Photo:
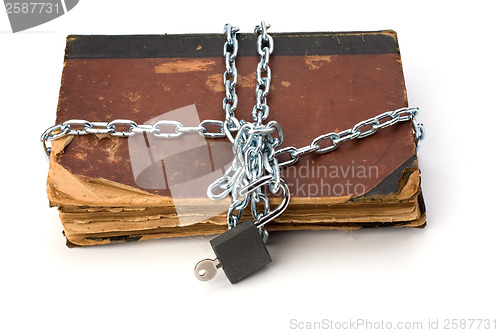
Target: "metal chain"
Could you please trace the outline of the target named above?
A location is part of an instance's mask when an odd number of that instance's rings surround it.
[[[275,120],[265,124],[261,123],[269,116],[269,108],[267,104],[267,96],[270,90],[271,78],[271,70],[269,66],[269,60],[274,48],[273,38],[266,33],[269,26],[262,21],[260,25],[256,27],[254,32],[258,34],[257,43],[257,51],[261,57],[256,69],[256,87],[255,91],[256,103],[252,111],[253,123],[240,121],[240,127],[235,137],[228,135],[233,145],[234,158],[230,167],[223,176],[211,184],[207,190],[207,195],[212,199],[216,200],[221,199],[231,194],[232,202],[229,208],[227,217],[228,227],[231,228],[237,225],[246,207],[251,203],[251,212],[254,219],[260,228],[264,241],[267,241],[268,234],[262,226],[283,212],[289,201],[289,188],[280,176],[280,170],[275,150],[283,141],[283,134],[279,125]],[[281,189],[282,195],[282,202],[275,210],[271,211],[268,196],[261,190],[264,185],[269,185],[270,191],[276,195]],[[261,202],[264,208],[260,211],[257,206]],[[273,133],[278,133],[274,138]]]
[[[256,75],[256,90],[255,88],[256,103],[252,111],[252,117],[255,122],[260,122],[266,119],[269,114],[269,108],[267,104],[267,96],[269,92],[271,84],[271,70],[269,66],[269,59],[274,50],[274,42],[272,37],[267,34],[267,29],[271,27],[262,21],[260,25],[256,26],[254,31],[259,34],[257,40],[257,51],[261,58],[257,66]]]
[[[413,121],[413,127],[414,137],[418,148],[420,141],[424,138],[425,130],[423,124],[416,121],[416,116],[419,110],[418,108],[412,108],[406,107],[392,111],[388,111],[371,118],[362,121],[358,123],[351,128],[340,132],[332,132],[321,135],[312,140],[309,145],[299,148],[291,146],[280,149],[276,151],[276,157],[287,154],[289,158],[279,163],[280,167],[286,167],[295,164],[298,160],[300,156],[311,153],[320,154],[324,154],[332,151],[338,148],[341,143],[351,140],[364,138],[374,134],[379,130],[393,125],[399,122],[409,121]],[[326,142],[326,144],[321,145],[322,142]]]
[[[161,120],[151,125],[138,125],[135,121],[119,119],[108,122],[91,122],[84,120],[72,119],[46,129],[40,139],[45,155],[49,159],[52,145],[52,141],[71,135],[76,136],[95,134],[107,135],[119,137],[129,137],[141,133],[153,134],[157,138],[177,138],[187,133],[197,133],[208,138],[225,138],[224,122],[220,120],[204,120],[197,126],[192,127],[184,125],[177,121],[171,120]]]
[[[225,91],[225,96],[222,102],[222,106],[225,116],[224,128],[226,135],[231,142],[234,142],[231,132],[240,129],[240,124],[234,114],[238,104],[238,97],[236,91],[236,87],[238,78],[238,74],[236,66],[236,59],[238,51],[238,46],[237,33],[240,29],[229,24],[224,25],[224,35],[226,39],[223,50],[223,54],[224,56],[226,69],[223,75],[223,84]]]
[[[139,133],[147,133],[163,138],[174,138],[179,137],[185,133],[197,133],[209,138],[226,138],[225,127],[225,122],[220,120],[204,120],[197,126],[193,127],[183,126],[180,122],[169,120],[161,120],[152,125],[139,125],[130,120],[115,120],[108,122],[93,122],[76,119],[72,119],[48,128],[41,136],[40,140],[46,157],[50,158],[51,142],[60,138],[72,135],[103,134],[108,134],[112,136],[127,137]],[[322,154],[330,152],[338,148],[341,143],[350,140],[363,138],[373,134],[379,130],[404,121],[412,121],[414,136],[418,148],[420,143],[425,137],[425,126],[416,120],[419,109],[406,107],[392,111],[388,111],[356,124],[353,128],[338,132],[332,132],[318,136],[310,144],[300,148],[290,146],[275,151],[275,157],[287,154],[290,158],[279,163],[279,167],[286,167],[295,164],[300,156],[310,153]],[[115,126],[128,126],[127,131],[118,131]],[[331,145],[320,147],[320,141],[327,141]],[[279,129],[279,135],[275,140],[283,140],[281,129]],[[361,132],[361,127],[372,126],[367,130]],[[166,127],[171,127],[173,132],[164,131]],[[209,130],[208,126],[212,126],[219,130]]]

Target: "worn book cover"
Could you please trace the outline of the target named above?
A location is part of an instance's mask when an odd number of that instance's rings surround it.
[[[209,139],[196,134],[184,134],[181,138],[163,139],[141,133],[128,138],[89,134],[62,138],[53,142],[47,186],[50,205],[58,207],[69,245],[89,245],[165,237],[215,234],[227,229],[225,214],[229,201],[213,202],[206,195],[206,185],[223,174],[232,158],[231,146],[227,139]],[[139,124],[152,124],[159,120],[178,121],[186,126],[197,126],[203,119],[224,120],[222,101],[225,95],[222,79],[225,67],[222,51],[225,39],[222,35],[207,34],[192,35],[68,36],[57,115],[56,124],[71,119],[105,122],[117,119],[131,120]],[[272,83],[268,99],[271,120],[279,121],[284,135],[283,146],[303,147],[321,134],[352,128],[356,123],[384,112],[407,106],[406,91],[396,33],[392,31],[346,33],[273,33],[275,48],[271,57]],[[411,121],[380,130],[373,136],[344,143],[335,151],[322,155],[309,154],[301,157],[298,163],[282,170],[282,175],[289,185],[292,197],[289,208],[266,228],[270,230],[318,229],[352,229],[374,226],[394,226],[421,227],[425,225],[425,210],[420,189],[420,176]],[[237,95],[239,100],[236,117],[250,122],[255,99],[255,70],[259,58],[256,52],[256,35],[239,34]],[[271,205],[279,202],[271,198]]]

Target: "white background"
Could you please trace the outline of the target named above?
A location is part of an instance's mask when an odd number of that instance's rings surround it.
[[[500,184],[498,176],[499,71],[498,58],[499,33],[498,12],[494,1],[463,2],[459,1],[366,1],[284,2],[258,1],[250,3],[207,1],[82,1],[69,13],[53,21],[24,32],[11,34],[6,13],[0,13],[0,97],[2,149],[1,178],[2,206],[0,252],[0,332],[37,332],[132,331],[181,332],[185,331],[280,332],[292,331],[290,321],[345,320],[363,318],[373,321],[423,321],[426,328],[428,319],[471,318],[496,319],[499,328],[499,252],[500,220],[496,211]],[[158,240],[108,246],[70,249],[66,247],[57,211],[48,207],[45,184],[48,167],[38,142],[40,133],[54,122],[67,34],[219,33],[226,21],[239,26],[248,33],[262,18],[272,24],[271,32],[304,31],[337,31],[395,29],[398,33],[410,105],[421,107],[420,119],[427,126],[427,136],[419,152],[423,188],[428,210],[428,226],[424,229],[364,230],[353,232],[285,232],[271,235],[269,249],[274,261],[265,270],[236,285],[231,285],[221,272],[210,283],[201,283],[194,278],[192,271],[197,260],[213,256],[207,240],[196,238]]]

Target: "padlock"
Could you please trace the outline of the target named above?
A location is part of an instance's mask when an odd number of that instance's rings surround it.
[[[222,267],[228,279],[232,283],[236,283],[267,265],[272,260],[262,237],[261,228],[267,223],[283,212],[288,205],[290,198],[288,186],[282,179],[280,185],[283,198],[281,204],[275,209],[262,217],[257,221],[249,220],[239,223],[234,227],[210,241],[210,243],[217,257],[216,259],[205,259],[199,262],[195,267],[195,276],[200,280],[207,281],[213,278],[216,274],[218,268]],[[270,177],[264,177],[260,180],[251,184],[243,189],[244,191],[251,192],[270,180]]]

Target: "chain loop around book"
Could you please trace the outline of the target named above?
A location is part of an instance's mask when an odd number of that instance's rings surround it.
[[[160,131],[160,124],[168,122],[172,125],[174,121],[163,121],[158,124],[149,125],[145,124],[139,125],[132,121],[119,119],[108,122],[93,122],[85,120],[72,119],[50,127],[39,137],[43,152],[48,161],[50,157],[52,141],[69,136],[78,136],[92,134],[105,134],[118,137],[128,137],[141,133],[152,134],[164,138],[176,138],[187,133],[197,133],[207,138],[226,138],[223,120],[203,120],[198,126],[192,127],[185,126],[175,120],[171,135]],[[277,156],[282,155],[288,158],[279,162],[280,167],[286,167],[295,164],[302,155],[309,153],[322,154],[330,152],[338,148],[339,144],[349,140],[363,138],[356,134],[356,130],[351,128],[340,132],[332,132],[320,135],[313,140],[309,145],[298,148],[292,146],[283,148],[276,151]],[[425,131],[424,125],[415,119],[420,109],[413,107],[407,107],[385,112],[361,122],[371,126],[376,129],[368,135],[374,134],[379,130],[394,125],[399,122],[411,121],[413,125],[414,138],[417,145],[424,139]],[[126,122],[132,124],[127,129],[117,130],[115,124],[118,122]],[[318,147],[320,142],[331,140],[331,146]],[[379,124],[373,123],[374,119],[379,119]],[[392,119],[381,121],[381,120],[390,116]],[[231,132],[235,132],[234,128]]]

